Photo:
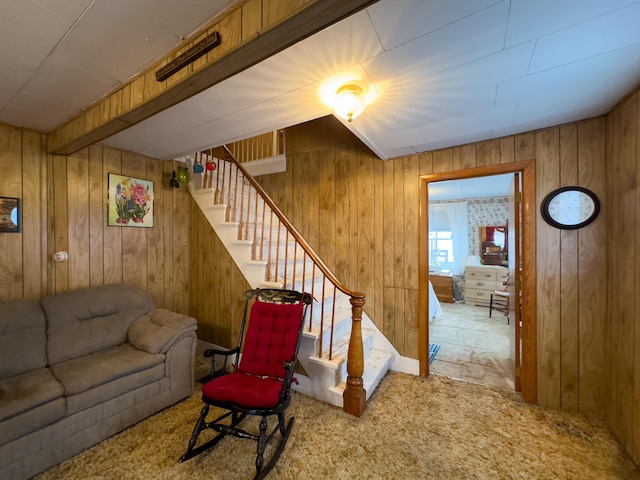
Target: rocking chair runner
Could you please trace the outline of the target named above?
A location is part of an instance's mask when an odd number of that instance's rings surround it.
[[[212,374],[207,377],[212,379],[202,387],[202,399],[204,404],[185,453],[180,457],[179,462],[185,461],[214,446],[227,435],[257,441],[256,472],[255,480],[264,478],[276,463],[287,441],[293,425],[294,416],[285,424],[285,411],[291,400],[290,390],[298,352],[306,308],[312,301],[311,295],[290,290],[268,289],[258,289],[245,291],[245,310],[238,345],[232,350],[206,350],[204,355],[212,358]],[[250,433],[237,427],[247,415],[262,416],[258,434]],[[282,438],[273,453],[267,465],[263,465],[266,445],[278,431]],[[196,447],[200,433],[207,429],[215,430],[219,435]],[[212,405],[227,411],[208,423],[206,418]],[[267,416],[276,415],[279,422],[267,436],[268,423]],[[221,370],[214,371],[215,355],[224,355],[224,366]],[[244,346],[240,356],[249,303],[255,297],[250,312]],[[227,358],[235,355],[234,372],[226,373]]]

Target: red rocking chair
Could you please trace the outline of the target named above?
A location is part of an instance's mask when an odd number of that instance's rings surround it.
[[[202,387],[202,398],[204,405],[195,426],[186,452],[180,457],[179,462],[183,462],[211,448],[228,435],[257,441],[256,472],[255,479],[263,479],[275,465],[287,441],[293,425],[294,416],[285,424],[285,411],[291,401],[290,391],[302,332],[306,308],[312,301],[311,295],[290,290],[268,289],[258,289],[245,292],[245,311],[238,344],[233,350],[206,350],[204,356],[212,358],[212,373],[207,379],[212,378]],[[249,415],[262,416],[258,434],[248,432],[237,427]],[[264,454],[266,446],[279,431],[281,438],[269,461],[264,466]],[[206,429],[211,429],[219,433],[197,447],[199,434]],[[222,408],[226,412],[211,421],[206,420],[211,406]],[[224,355],[224,367],[218,371],[214,369],[216,355]],[[268,416],[277,415],[277,425],[268,433]],[[230,374],[226,372],[227,358],[235,355],[234,368]],[[248,304],[255,299],[247,319]],[[243,346],[242,339],[246,325],[247,331]]]

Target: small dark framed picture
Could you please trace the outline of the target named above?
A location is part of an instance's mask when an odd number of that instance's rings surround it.
[[[20,233],[20,198],[4,197],[0,197],[0,233],[4,232],[9,233]]]

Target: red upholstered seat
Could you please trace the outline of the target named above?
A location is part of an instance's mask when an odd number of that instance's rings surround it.
[[[246,408],[274,408],[278,403],[282,385],[281,381],[271,378],[263,378],[236,372],[215,379],[203,386],[202,392],[204,397],[214,402],[231,403],[242,406]]]
[[[292,360],[295,356],[301,320],[305,303],[300,302],[295,304],[277,304],[264,302],[257,298],[251,310],[244,350],[237,372],[214,379],[203,386],[203,397],[214,402],[232,403],[248,408],[272,408],[278,404],[283,379],[286,373],[284,367],[285,363]]]
[[[285,412],[291,401],[291,388],[306,309],[314,301],[310,294],[282,289],[257,289],[245,291],[245,310],[237,347],[229,350],[215,348],[204,351],[205,357],[212,357],[212,368],[202,389],[202,398],[204,405],[195,426],[186,452],[180,458],[180,462],[188,460],[214,446],[227,435],[257,441],[256,468],[256,479],[261,479],[273,468],[287,441],[293,425],[293,417],[286,421]],[[247,415],[261,416],[258,434],[238,428]],[[273,449],[265,466],[265,447],[279,431],[281,439]],[[207,428],[219,433],[198,446],[198,439],[201,432]],[[209,422],[207,418],[211,405],[227,411]],[[222,368],[215,370],[215,355],[225,357]],[[230,356],[235,358],[233,372],[227,373],[227,360]],[[269,434],[267,417],[276,417],[277,423]],[[249,311],[251,299],[255,299]]]

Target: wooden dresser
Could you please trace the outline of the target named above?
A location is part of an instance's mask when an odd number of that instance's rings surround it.
[[[433,286],[434,291],[437,297],[440,302],[453,303],[453,286],[452,275],[431,274],[431,272],[428,277],[431,282]]]
[[[508,269],[502,266],[484,265],[482,266],[469,266],[465,267],[465,303],[472,305],[489,306],[490,298],[490,294],[495,290],[503,290],[508,279]]]

